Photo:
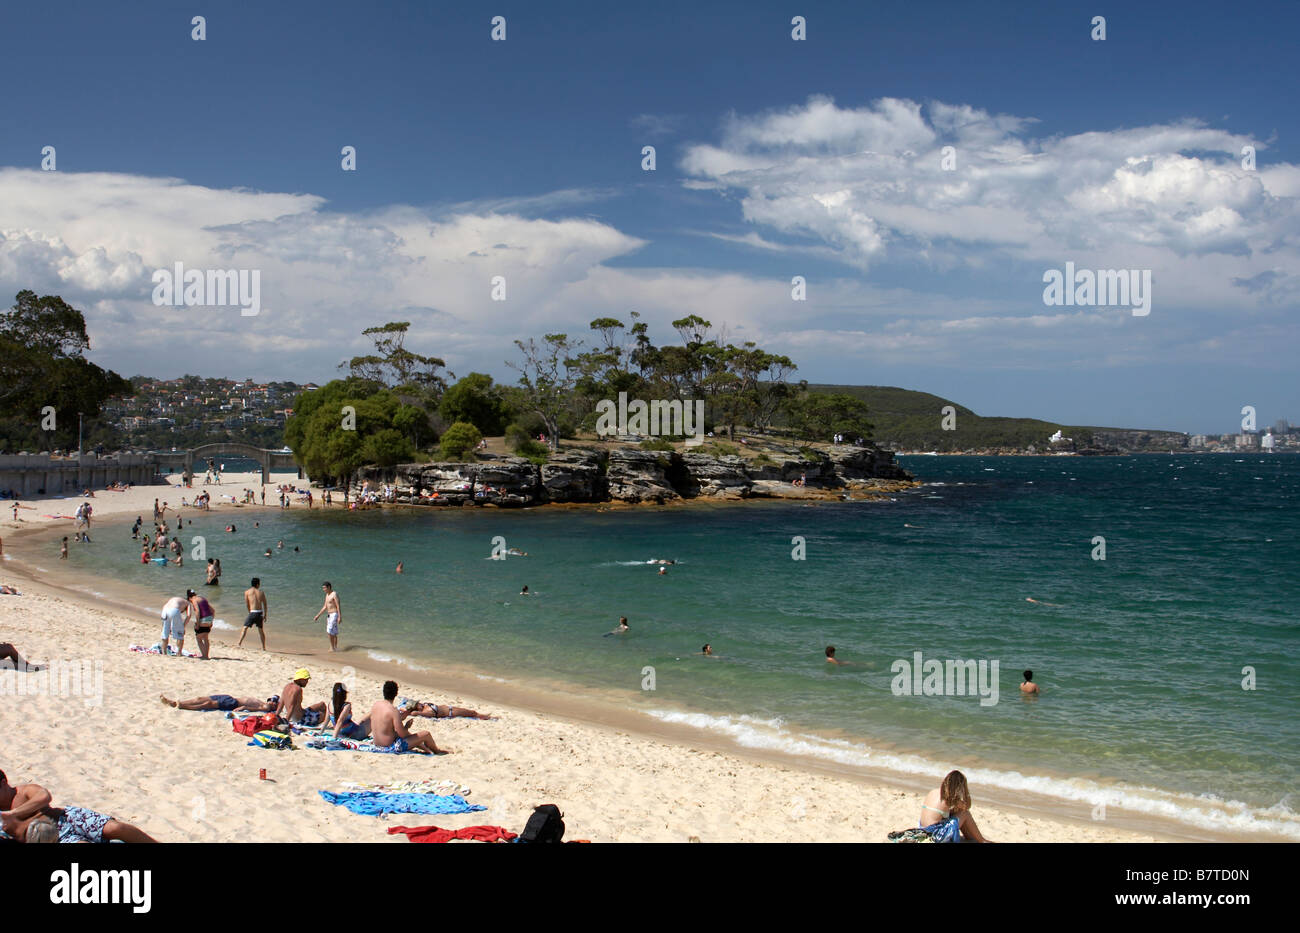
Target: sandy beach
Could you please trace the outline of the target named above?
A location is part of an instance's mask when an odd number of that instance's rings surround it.
[[[437,825],[451,828],[490,823],[518,832],[536,804],[555,803],[565,812],[569,838],[606,842],[885,841],[887,832],[916,825],[924,787],[828,772],[795,759],[773,760],[720,747],[682,732],[629,729],[625,720],[599,723],[600,715],[556,715],[493,699],[513,695],[486,682],[474,693],[437,669],[402,682],[402,694],[494,713],[495,721],[417,719],[413,729],[426,729],[453,754],[393,756],[317,750],[272,751],[248,746],[223,713],[178,711],[159,703],[159,694],[182,698],[219,693],[264,697],[281,692],[296,667],[312,671],[306,702],[325,700],[335,681],[348,683],[361,715],[380,694],[383,671],[346,667],[342,657],[263,652],[253,640],[236,649],[237,633],[214,631],[211,661],[131,653],[128,645],[156,643],[159,622],[127,607],[93,605],[90,597],[53,585],[34,568],[58,562],[49,526],[72,523],[44,515],[71,514],[80,500],[29,501],[17,525],[3,512],[3,582],[19,586],[22,596],[0,596],[0,640],[12,642],[30,662],[75,661],[92,673],[84,696],[60,697],[57,689],[33,693],[11,678],[0,701],[0,765],[14,781],[38,781],[52,791],[56,804],[89,806],[136,824],[162,841],[405,841],[385,833],[389,826]],[[470,788],[469,800],[487,810],[451,816],[360,816],[324,802],[318,790],[341,790],[344,782],[390,782],[423,779],[448,780]],[[994,841],[1156,841],[1169,835],[1128,831],[1103,822],[1053,817],[981,802],[981,789],[974,785],[975,813],[984,834]],[[154,497],[176,503],[198,491],[152,485],[122,493],[96,492],[95,516],[151,514]],[[223,487],[210,487],[218,510],[217,493],[259,488],[259,476],[227,476]]]

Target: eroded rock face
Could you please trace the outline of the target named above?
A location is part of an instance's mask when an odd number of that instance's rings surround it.
[[[671,467],[673,455],[669,453],[636,449],[618,449],[610,452],[607,466],[606,479],[609,498],[627,502],[666,501],[679,498],[679,493],[668,480],[668,472]]]
[[[841,445],[831,447],[828,452],[829,459],[836,474],[846,481],[858,481],[874,479],[901,480],[909,480],[913,478],[895,462],[893,452],[878,448]]]
[[[749,496],[753,486],[754,479],[746,469],[746,460],[737,456],[725,456],[717,458],[706,455],[688,452],[679,456],[687,478],[680,493],[685,497],[700,496],[719,498],[745,498]]]
[[[392,482],[397,488],[397,501],[418,505],[469,505],[521,506],[543,503],[619,501],[632,503],[664,502],[681,498],[731,499],[757,497],[794,498],[824,497],[828,490],[860,489],[911,481],[912,477],[897,465],[891,451],[868,447],[842,446],[812,450],[768,444],[763,460],[750,460],[737,456],[715,456],[689,451],[682,453],[626,448],[610,450],[572,450],[557,455],[540,467],[520,457],[500,457],[473,463],[402,464],[391,468],[370,467],[361,469],[355,492],[366,479],[374,486]]]
[[[540,468],[540,482],[544,497],[550,502],[590,502],[603,500],[607,493],[602,459],[591,453],[563,453],[555,456]]]

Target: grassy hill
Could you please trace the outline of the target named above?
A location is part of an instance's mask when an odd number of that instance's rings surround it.
[[[1178,432],[1113,428],[1067,424],[1024,418],[982,416],[956,402],[930,393],[889,386],[858,386],[809,384],[810,391],[851,395],[864,401],[869,409],[869,419],[875,427],[873,440],[881,446],[901,450],[931,450],[946,451],[994,448],[1026,449],[1033,445],[1040,451],[1048,447],[1047,440],[1058,428],[1079,447],[1112,446],[1129,450],[1183,448],[1187,438]],[[946,405],[955,409],[955,430],[942,430],[943,410]]]

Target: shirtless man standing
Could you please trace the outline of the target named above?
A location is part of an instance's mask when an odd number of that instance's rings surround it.
[[[281,719],[298,725],[309,727],[319,725],[325,722],[327,706],[324,700],[304,709],[303,702],[303,689],[311,679],[308,669],[303,668],[296,671],[292,681],[283,688],[277,708],[276,713]]]
[[[175,638],[177,643],[177,655],[182,655],[185,633],[185,628],[193,613],[193,608],[188,599],[181,597],[173,597],[164,604],[161,612],[162,626],[161,647],[163,656],[169,656],[169,638]]]
[[[325,600],[322,608],[313,618],[313,622],[317,621],[322,613],[327,613],[327,620],[326,631],[329,638],[331,652],[337,651],[339,625],[341,621],[341,610],[337,593],[333,591],[331,583],[327,581],[322,584],[325,595]]]
[[[244,596],[248,613],[237,647],[242,646],[245,637],[251,627],[256,626],[260,637],[262,649],[266,651],[266,643],[264,625],[268,616],[268,604],[264,593],[260,588],[260,578],[254,577],[251,581],[250,588],[245,591]]]
[[[390,680],[383,684],[383,699],[373,704],[369,718],[375,747],[391,748],[395,751],[423,750],[433,754],[450,753],[449,749],[439,749],[428,731],[411,733],[407,727],[410,719],[404,720],[393,704],[398,692],[398,684]]]

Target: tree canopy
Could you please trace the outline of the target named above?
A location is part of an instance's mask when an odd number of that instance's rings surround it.
[[[98,367],[82,355],[91,348],[83,314],[58,296],[38,296],[31,290],[19,291],[12,307],[0,313],[0,434],[4,449],[32,446],[41,449],[74,447],[78,434],[78,414],[92,423],[109,397],[134,394],[131,384],[117,373]],[[53,430],[47,430],[49,407],[54,411]]]

